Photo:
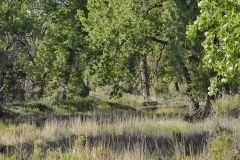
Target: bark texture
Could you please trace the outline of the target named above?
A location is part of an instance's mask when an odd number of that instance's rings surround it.
[[[142,86],[143,92],[144,102],[148,102],[150,97],[150,90],[149,77],[147,65],[147,58],[145,55],[141,57],[140,65],[141,79]]]

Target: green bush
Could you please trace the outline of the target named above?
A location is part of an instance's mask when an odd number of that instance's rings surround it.
[[[85,146],[86,145],[86,141],[87,141],[85,136],[81,136],[75,140],[74,145],[75,148],[81,148]]]
[[[233,137],[231,133],[227,131],[222,131],[214,138],[210,145],[209,152],[209,158],[212,160],[229,160],[233,159],[233,153],[232,153],[234,145],[234,141]]]
[[[231,95],[226,95],[221,98],[217,100],[212,104],[212,108],[214,113],[219,116],[239,116],[240,102],[240,95],[230,96]]]

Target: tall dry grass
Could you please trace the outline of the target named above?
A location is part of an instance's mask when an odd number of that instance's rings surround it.
[[[194,159],[199,160],[204,159],[208,159],[208,150],[211,137],[218,132],[219,128],[228,128],[233,134],[236,140],[240,143],[240,120],[231,118],[216,118],[212,117],[201,122],[191,123],[184,121],[178,118],[172,119],[166,119],[155,116],[149,116],[111,111],[104,112],[95,111],[92,116],[84,118],[80,116],[61,119],[57,118],[50,119],[45,122],[43,126],[39,127],[33,123],[13,124],[0,123],[0,151],[4,154],[1,158],[6,160],[7,156],[14,155],[19,159],[31,159],[34,152],[36,157],[40,156],[43,159],[80,159],[79,157],[87,159],[119,160],[122,159],[130,160],[180,159]],[[77,148],[75,143],[81,137],[87,140],[83,147]],[[42,142],[39,145],[39,152],[34,151],[34,144],[40,140]]]

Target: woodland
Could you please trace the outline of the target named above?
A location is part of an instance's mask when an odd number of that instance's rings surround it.
[[[236,160],[240,160],[240,4],[240,0],[0,0],[0,159],[14,159],[93,160],[115,160],[119,159],[140,160]]]

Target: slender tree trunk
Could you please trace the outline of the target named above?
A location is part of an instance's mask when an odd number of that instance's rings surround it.
[[[154,88],[155,96],[157,99],[159,92],[159,74],[161,71],[162,66],[161,63],[163,52],[163,51],[165,47],[165,45],[161,48],[160,53],[160,54],[155,57],[154,62],[154,68],[153,72],[154,78]]]
[[[230,85],[227,83],[223,85],[222,89],[223,95],[230,95],[231,89],[230,90]]]
[[[147,58],[145,55],[141,57],[140,65],[141,79],[143,91],[144,102],[148,102],[150,97],[150,90],[149,77],[147,65]]]
[[[211,98],[207,93],[205,99],[204,113],[204,117],[206,117],[210,114],[211,110]]]
[[[24,97],[25,101],[30,101],[32,99],[33,93],[33,82],[31,78],[32,77],[26,77],[24,88],[25,93]]]
[[[175,87],[177,92],[180,92],[180,90],[178,82],[176,80],[175,85]]]
[[[4,94],[4,89],[5,85],[4,83],[4,79],[3,76],[2,78],[0,74],[0,103],[4,101],[4,96],[3,92]]]
[[[187,93],[188,91],[189,101],[189,113],[192,114],[196,113],[197,110],[199,110],[199,102],[195,100],[193,95],[192,92],[192,88],[190,86],[192,82],[188,69],[183,61],[181,57],[179,57],[179,61],[178,61],[181,67],[185,78],[188,86]]]
[[[86,97],[88,97],[90,92],[90,88],[88,82],[86,83],[83,81],[82,80],[83,86],[82,92],[81,96]]]
[[[155,98],[157,99],[159,92],[159,79],[158,75],[159,77],[159,72],[160,68],[159,65],[159,61],[155,60],[154,69],[153,73],[154,83],[154,90]]]
[[[44,94],[45,88],[45,83],[43,82],[41,82],[39,87],[40,87],[39,93],[38,94],[38,98],[42,98]]]
[[[159,74],[161,70],[161,62],[162,52],[163,48],[160,53],[160,55],[157,55],[154,59],[154,66],[153,70],[154,84],[154,90],[155,94],[154,92],[156,98],[158,97],[159,91]]]
[[[41,79],[39,80],[41,80],[39,85],[40,89],[38,93],[38,98],[42,98],[44,95],[46,85],[46,81],[45,81],[47,76],[47,72],[45,72],[41,77]],[[49,66],[50,68],[50,65]]]
[[[69,83],[70,79],[70,74],[71,74],[70,72],[71,68],[74,64],[75,51],[73,49],[69,48],[68,47],[69,54],[66,64],[67,64],[67,68],[65,70],[65,74],[64,72],[65,78],[64,76],[65,81],[64,79],[64,84],[63,89],[64,89],[62,97],[62,100],[66,100],[67,98],[67,87]]]
[[[189,111],[190,115],[192,115],[196,113],[196,112],[199,108],[199,102],[195,100],[192,94],[190,92],[189,95]]]
[[[157,75],[154,75],[154,95],[157,101],[157,98],[159,94],[159,83],[158,82],[159,80]]]

